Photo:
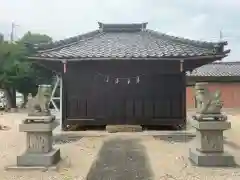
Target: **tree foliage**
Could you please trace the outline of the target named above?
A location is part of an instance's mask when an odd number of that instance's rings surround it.
[[[28,75],[22,79],[19,83],[16,83],[18,91],[24,94],[31,93],[35,93],[37,89],[37,85],[42,84],[47,84],[51,83],[51,78],[52,80],[53,73],[42,66],[31,60],[27,60],[28,63],[30,67],[28,70],[29,71],[25,74]],[[18,41],[22,44],[37,44],[48,43],[52,41],[52,38],[44,34],[39,34],[28,32]],[[27,54],[29,55],[32,53],[34,53],[30,51],[32,50],[27,48]]]
[[[0,42],[0,87],[4,88],[7,87],[14,87],[14,83],[19,80],[20,80],[25,77],[30,68],[30,67],[29,63],[23,58],[27,55],[25,48],[20,44],[15,44],[6,42],[2,42],[1,44]]]
[[[34,44],[39,44],[48,43],[52,42],[52,38],[44,34],[31,33],[30,31],[26,33],[20,40],[20,42]]]
[[[47,35],[35,34],[30,33],[32,32],[27,32],[17,43],[11,43],[3,41],[0,42],[0,88],[6,90],[10,93],[8,98],[14,98],[15,96],[11,97],[11,93],[10,89],[14,89],[25,95],[36,92],[37,84],[48,83],[52,76],[52,72],[40,66],[31,60],[27,59],[27,56],[33,52],[25,46],[25,43],[36,44],[45,43],[49,43],[53,39]]]

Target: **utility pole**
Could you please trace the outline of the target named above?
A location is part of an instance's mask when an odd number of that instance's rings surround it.
[[[221,42],[223,37],[222,30],[220,30],[220,31],[220,40]]]
[[[0,42],[1,44],[4,40],[4,35],[0,33]]]
[[[16,111],[16,89],[15,88],[11,88],[10,90],[13,102],[12,103],[14,104],[10,105],[13,107],[11,107],[11,111],[14,112]],[[14,22],[12,22],[11,25],[10,41],[10,43],[14,43],[14,31],[16,26]]]
[[[10,42],[13,43],[14,39],[14,33],[15,25],[13,21],[11,24],[11,31],[10,38]]]

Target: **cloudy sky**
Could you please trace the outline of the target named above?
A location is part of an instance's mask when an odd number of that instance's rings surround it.
[[[240,0],[152,0],[0,0],[0,30],[5,36],[9,38],[12,21],[18,25],[15,30],[15,38],[19,38],[28,30],[38,33],[45,33],[57,40],[76,35],[98,28],[98,21],[106,23],[125,23],[148,22],[148,28],[173,35],[199,40],[218,41],[220,37],[220,30],[222,30],[223,40],[227,40],[229,44],[228,48],[232,50],[226,61],[240,61]]]

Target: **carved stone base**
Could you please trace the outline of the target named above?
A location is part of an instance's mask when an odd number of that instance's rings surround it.
[[[60,150],[58,149],[53,149],[52,146],[52,131],[57,127],[58,123],[54,121],[55,117],[53,116],[39,116],[32,117],[34,116],[29,116],[23,123],[19,125],[19,131],[22,132],[26,132],[26,150],[23,155],[17,157],[17,166],[51,166],[57,163],[60,159]],[[25,121],[27,120],[32,120],[30,121]]]
[[[223,131],[215,131],[209,130],[201,131],[197,130],[196,134],[195,145],[196,149],[202,152],[217,152],[215,153],[219,152],[219,153],[224,151],[224,146],[223,141],[224,143],[223,136]]]
[[[189,159],[195,164],[199,166],[220,166],[231,167],[235,165],[236,165],[235,161],[233,156],[226,152],[220,153],[204,153],[199,151],[195,149],[190,149],[189,155]]]
[[[230,122],[224,121],[200,121],[194,120],[192,121],[192,125],[195,129],[196,127],[196,132],[195,145],[196,149],[202,152],[217,153],[224,152],[223,131],[229,129],[231,126]]]
[[[17,157],[17,166],[51,166],[59,162],[61,158],[60,155],[60,150],[58,149],[53,149],[53,150],[47,153],[25,153],[22,155]]]
[[[223,131],[231,128],[231,126],[230,122],[224,121],[204,121],[192,120],[192,125],[196,130],[195,146],[194,148],[190,149],[189,155],[189,159],[193,161],[196,165],[203,166],[230,166],[234,165],[234,157],[225,152],[224,153]]]
[[[52,133],[51,131],[49,132],[31,132],[27,133],[27,150],[25,150],[29,153],[46,153],[51,151],[52,149],[52,143],[53,145],[52,138]]]

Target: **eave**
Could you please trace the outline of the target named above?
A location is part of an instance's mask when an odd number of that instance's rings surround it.
[[[179,60],[177,61],[182,60],[197,60],[210,59],[219,60],[227,56],[226,54],[221,54],[217,55],[207,56],[203,56],[185,57],[143,57],[145,58],[139,57],[125,57],[121,58],[117,57],[106,57],[102,58],[96,57],[87,58],[89,57],[79,58],[69,58],[65,57],[59,58],[52,58],[46,57],[48,58],[42,57],[26,57],[29,59],[36,60],[40,60],[57,61],[66,62],[66,61],[70,62],[73,61],[77,61],[94,60]]]

